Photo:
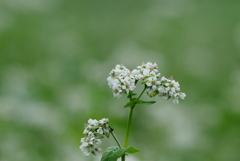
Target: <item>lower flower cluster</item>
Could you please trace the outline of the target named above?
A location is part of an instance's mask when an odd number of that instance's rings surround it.
[[[99,148],[99,147],[101,143],[101,139],[105,137],[103,136],[109,137],[110,133],[110,129],[109,124],[108,126],[109,120],[106,118],[104,118],[100,120],[99,121],[95,119],[90,119],[88,120],[88,124],[85,125],[85,130],[84,128],[83,134],[86,134],[87,136],[83,138],[81,138],[82,145],[79,148],[81,149],[85,156],[89,156],[91,152],[94,155],[96,155],[103,149]]]

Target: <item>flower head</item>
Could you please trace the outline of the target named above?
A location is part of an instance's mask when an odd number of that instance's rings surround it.
[[[174,104],[178,104],[179,102],[179,98],[183,99],[187,96],[185,95],[187,94],[180,92],[180,84],[177,82],[172,78],[168,78],[162,77],[161,82],[161,86],[158,88],[159,96],[165,99],[166,100],[170,100],[168,99],[173,98],[173,102]]]
[[[105,136],[109,137],[109,124],[108,126],[109,120],[106,118],[104,118],[100,120],[99,121],[95,119],[90,119],[88,120],[88,124],[85,125],[85,128],[83,134],[87,135],[86,137],[82,138],[81,139],[82,144],[79,148],[81,149],[85,156],[89,156],[90,154],[97,155],[101,150],[101,148],[98,148],[101,143],[101,139]]]
[[[160,75],[160,73],[158,73],[158,67],[156,63],[153,63],[149,62],[145,64],[144,62],[140,67],[139,65],[137,68],[138,71],[134,71],[135,74],[136,72],[135,77],[136,79],[140,79],[144,81],[143,82],[147,80],[144,80],[150,77],[159,77]]]
[[[113,93],[114,97],[116,97],[120,98],[124,92],[125,93],[128,94],[129,92],[134,90],[136,88],[135,83],[135,79],[133,75],[130,71],[130,70],[125,67],[126,66],[120,65],[116,65],[116,67],[109,73],[109,77],[107,79],[109,87],[111,88]]]
[[[131,72],[125,66],[121,65],[116,65],[116,67],[109,73],[109,77],[107,78],[109,87],[112,89],[114,97],[118,97],[119,98],[121,97],[123,93],[129,94],[129,92],[134,90],[136,87],[137,82],[142,82],[140,83],[145,85],[147,95],[150,97],[154,97],[158,95],[166,100],[173,98],[173,103],[178,104],[179,102],[179,98],[183,100],[186,96],[186,94],[181,92],[180,91],[180,84],[172,78],[165,78],[164,76],[160,78],[160,74],[161,75],[158,71],[158,67],[156,63],[147,62],[139,66]]]

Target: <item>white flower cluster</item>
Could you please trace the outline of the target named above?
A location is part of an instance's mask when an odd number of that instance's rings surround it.
[[[88,120],[88,124],[85,125],[85,128],[83,134],[86,134],[87,136],[83,138],[81,138],[82,145],[79,148],[81,149],[85,156],[89,156],[90,153],[94,154],[92,155],[96,155],[103,149],[99,148],[98,148],[101,143],[101,139],[104,138],[104,135],[108,137],[109,137],[110,133],[109,128],[110,128],[108,124],[109,122],[110,121],[106,118],[104,118],[100,120],[99,121],[95,119],[90,119]]]
[[[156,91],[161,83],[158,79],[160,77],[160,73],[158,73],[158,67],[156,63],[147,62],[149,63],[144,63],[140,66],[137,67],[137,69],[134,69],[133,72],[134,75],[137,80],[142,80],[142,84],[144,84],[148,87],[147,90],[147,94],[151,97],[153,97],[157,95]]]
[[[129,91],[133,91],[136,87],[136,83],[140,80],[143,85],[144,83],[147,90],[146,89],[148,97],[153,97],[157,95],[165,99],[166,100],[170,100],[168,99],[173,98],[173,103],[177,104],[179,103],[178,98],[184,99],[187,95],[184,93],[180,92],[180,87],[179,83],[174,80],[172,79],[174,78],[167,78],[163,77],[159,79],[161,74],[158,71],[158,67],[156,63],[155,63],[147,62],[149,63],[144,63],[140,66],[139,66],[131,72],[125,66],[121,65],[116,65],[116,67],[109,73],[109,77],[107,79],[109,87],[112,89],[114,96],[120,98],[124,92],[128,95]]]
[[[180,87],[179,83],[174,80],[172,79],[174,78],[168,78],[162,77],[161,80],[161,84],[159,88],[158,89],[158,95],[166,100],[170,100],[168,99],[173,98],[173,102],[174,104],[178,104],[179,102],[179,98],[183,99],[187,96],[185,95],[187,94],[180,92]]]
[[[111,75],[106,79],[108,80],[108,84],[112,90],[114,95],[114,97],[116,97],[120,98],[122,95],[122,93],[129,93],[129,91],[133,91],[136,88],[135,83],[135,79],[130,70],[125,67],[126,66],[120,65],[116,65],[116,67],[111,71],[109,75]]]

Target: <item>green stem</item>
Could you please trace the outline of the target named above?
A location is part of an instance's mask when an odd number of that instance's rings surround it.
[[[128,144],[128,142],[130,131],[130,127],[133,113],[133,110],[135,106],[134,104],[131,108],[130,106],[130,110],[128,120],[126,132],[124,143],[124,147],[126,148]]]
[[[117,143],[120,149],[121,148],[122,148],[120,143],[117,138],[114,134],[112,129],[110,127],[109,130],[113,137]]]
[[[134,104],[134,105],[130,107],[129,115],[127,125],[125,138],[124,143],[124,147],[125,149],[128,145],[129,136],[130,132],[130,127],[132,119],[133,111],[136,104]],[[137,99],[136,102],[140,99],[142,95],[145,91],[147,87],[145,85],[145,87]],[[122,161],[125,161],[125,153],[122,157]],[[132,98],[130,95],[130,102]]]
[[[146,84],[145,87],[137,99],[137,101],[138,101],[147,88]]]

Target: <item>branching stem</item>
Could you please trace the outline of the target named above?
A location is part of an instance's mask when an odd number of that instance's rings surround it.
[[[124,143],[124,148],[127,148],[128,144],[129,137],[130,131],[130,129],[132,118],[134,108],[136,105],[135,103],[134,105],[130,107],[128,119],[127,125],[125,138]],[[147,87],[145,85],[145,87],[137,99],[136,102],[140,99],[142,95],[145,91]],[[122,157],[122,161],[125,161],[125,153]],[[132,96],[130,94],[130,101],[132,100]]]

